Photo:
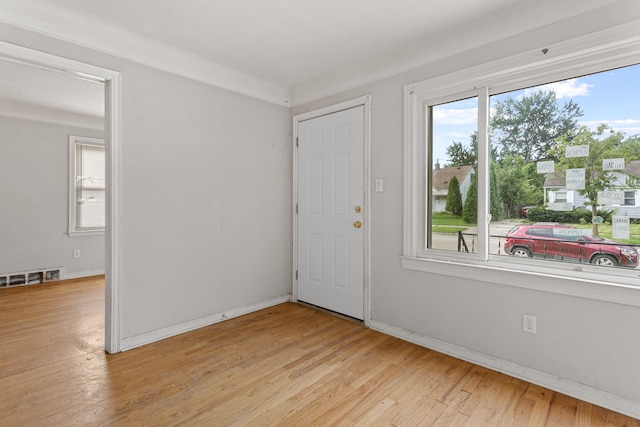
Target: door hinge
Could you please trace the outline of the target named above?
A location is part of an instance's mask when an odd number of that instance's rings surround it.
[[[298,270],[296,270],[295,275],[295,280],[298,280]]]
[[[296,147],[299,147],[299,137],[296,137]]]
[[[295,211],[297,215],[298,213],[298,204],[296,204]]]

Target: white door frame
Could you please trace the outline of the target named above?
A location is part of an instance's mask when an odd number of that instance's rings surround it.
[[[0,41],[0,58],[11,61],[69,75],[78,78],[103,83],[105,87],[105,120],[104,135],[106,151],[106,184],[105,265],[105,350],[109,353],[121,352],[121,285],[122,281],[121,260],[121,244],[122,240],[121,211],[121,144],[122,140],[121,129],[121,73],[114,71],[1,41]]]
[[[360,106],[364,106],[363,161],[363,181],[364,205],[363,222],[364,258],[363,267],[364,305],[363,309],[365,326],[370,324],[370,244],[371,218],[370,212],[371,204],[370,166],[371,124],[371,95],[368,95],[297,115],[293,117],[293,199],[292,214],[294,219],[293,224],[293,248],[292,279],[293,283],[292,298],[294,302],[298,302],[298,288],[297,271],[298,261],[297,257],[298,251],[298,223],[297,219],[298,189],[298,127],[300,122]]]

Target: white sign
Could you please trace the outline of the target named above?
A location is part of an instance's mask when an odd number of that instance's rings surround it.
[[[625,166],[625,159],[623,158],[616,158],[612,159],[605,159],[603,160],[603,164],[602,166],[603,170],[623,170]]]
[[[571,203],[549,203],[548,206],[548,210],[555,211],[572,211],[573,209],[573,204]]]
[[[540,161],[538,162],[537,163],[537,173],[541,174],[542,173],[553,173],[555,170],[554,165],[554,161]]]
[[[597,196],[597,205],[624,205],[624,191],[598,191]]]
[[[566,157],[568,158],[583,157],[588,157],[589,155],[589,146],[587,145],[583,145],[579,146],[567,146],[566,149]]]
[[[629,217],[625,216],[618,216],[614,215],[612,218],[612,237],[615,239],[629,239],[630,231],[630,224]]]
[[[554,228],[552,232],[554,236],[581,236],[588,235],[585,230],[581,229],[571,228]]]
[[[572,190],[584,190],[585,188],[586,177],[585,168],[580,168],[576,169],[566,169],[566,188]]]

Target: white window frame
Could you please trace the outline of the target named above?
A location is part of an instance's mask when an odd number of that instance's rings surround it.
[[[405,129],[403,246],[402,267],[408,269],[477,280],[491,270],[491,282],[618,302],[640,306],[639,271],[616,269],[614,273],[599,266],[566,264],[532,259],[523,260],[489,253],[489,170],[488,147],[489,96],[493,95],[640,63],[640,38],[635,27],[626,25],[548,47],[544,50],[533,51],[410,85],[405,87]],[[478,247],[476,254],[460,253],[426,248],[426,228],[429,205],[427,186],[431,185],[428,175],[430,160],[427,155],[426,134],[428,127],[427,107],[470,97],[478,95]],[[540,276],[566,279],[559,287],[557,281],[540,280]],[[585,281],[594,286],[584,286]]]
[[[77,229],[76,206],[77,202],[76,179],[77,174],[76,165],[76,147],[79,145],[89,145],[106,147],[103,139],[93,138],[81,136],[69,135],[69,195],[68,200],[69,204],[68,209],[68,235],[73,237],[82,236],[105,235],[105,227],[87,228]]]
[[[559,190],[554,192],[554,199],[553,201],[557,203],[568,203],[568,198],[569,200],[568,194],[568,190]]]
[[[637,205],[637,191],[635,190],[624,190],[624,199],[623,206],[632,207],[638,206]],[[633,193],[633,197],[627,197],[627,193]],[[633,203],[627,203],[628,200],[632,200]]]

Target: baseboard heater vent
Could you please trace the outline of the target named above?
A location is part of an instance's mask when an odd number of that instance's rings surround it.
[[[58,267],[26,272],[12,273],[6,273],[0,274],[0,288],[37,284],[62,280],[64,273],[64,268]]]

